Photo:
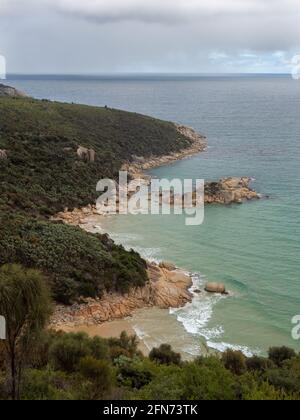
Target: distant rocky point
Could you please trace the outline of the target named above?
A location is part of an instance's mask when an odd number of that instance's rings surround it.
[[[0,97],[26,97],[28,96],[24,93],[12,87],[1,84],[0,85]]]
[[[236,203],[240,204],[247,200],[260,199],[261,195],[254,190],[250,188],[250,186],[252,179],[248,177],[232,177],[228,178],[224,178],[216,182],[209,182],[205,183],[205,203],[208,204],[214,203],[221,204],[227,204]]]

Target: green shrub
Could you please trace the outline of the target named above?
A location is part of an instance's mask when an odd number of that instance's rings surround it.
[[[241,386],[242,392],[241,399],[244,400],[256,401],[265,400],[276,400],[274,401],[282,400],[295,399],[296,396],[288,394],[281,389],[277,389],[267,381],[262,381],[257,378],[257,376],[252,376],[248,374],[241,379]]]
[[[123,331],[119,338],[109,338],[110,356],[112,360],[114,360],[121,356],[132,357],[138,355],[142,355],[138,349],[138,345],[139,341],[136,335],[128,335],[126,331]]]
[[[74,372],[78,370],[80,360],[85,357],[89,356],[92,354],[90,346],[90,339],[86,334],[82,333],[78,333],[76,334],[65,334],[60,337],[56,338],[50,349],[50,361],[55,370],[59,370],[67,372]]]
[[[59,372],[54,372],[50,370],[41,370],[27,369],[24,376],[24,380],[22,384],[22,400],[75,400],[75,395],[72,389],[72,382],[65,373]]]
[[[291,359],[296,356],[296,354],[294,350],[290,348],[284,346],[282,347],[274,347],[269,349],[269,359],[273,362],[279,367],[283,365],[284,362]]]
[[[222,360],[224,365],[226,369],[230,370],[233,374],[238,375],[242,375],[246,370],[246,358],[241,351],[234,351],[229,349],[224,353],[222,355]]]
[[[108,361],[102,360],[97,360],[91,356],[87,356],[81,359],[79,365],[79,370],[80,374],[90,382],[86,389],[87,393],[86,394],[85,399],[92,399],[90,400],[100,399],[107,393],[111,390],[114,382],[114,375],[113,370]]]
[[[155,363],[171,365],[172,364],[179,365],[181,362],[181,357],[180,353],[177,353],[173,351],[170,345],[166,344],[162,344],[159,348],[153,348],[151,351],[149,355],[150,360],[157,362]]]
[[[224,367],[221,361],[212,357],[204,359],[200,362],[192,363],[183,366],[183,378],[182,376],[183,385],[181,399],[194,400],[236,400],[236,379],[233,374]]]
[[[26,267],[32,267],[40,269],[47,275],[55,300],[62,303],[68,304],[73,302],[81,296],[86,297],[93,297],[100,296],[105,291],[115,291],[123,293],[128,292],[131,287],[144,286],[148,279],[145,261],[134,251],[128,252],[122,247],[116,245],[104,235],[92,235],[78,228],[58,223],[52,223],[21,217],[9,216],[3,223],[3,234],[0,238],[0,265],[14,261]]]
[[[132,396],[133,399],[149,400],[154,401],[175,400],[181,400],[184,394],[184,390],[183,369],[176,365],[161,365],[153,364],[160,370],[153,372],[153,377],[152,381],[147,385],[143,387],[138,391],[135,391]]]
[[[292,393],[295,394],[300,395],[300,356],[284,361],[280,368],[274,368],[266,372],[266,378],[276,389],[283,390],[288,393]]]
[[[272,369],[274,367],[274,363],[270,360],[262,357],[254,356],[250,358],[247,358],[246,362],[246,366],[248,371],[255,371],[263,373],[270,369]]]
[[[116,365],[118,369],[118,380],[120,385],[135,389],[140,389],[146,385],[150,383],[155,375],[156,370],[152,363],[145,359],[136,358],[132,358],[124,356],[120,356],[116,361]]]

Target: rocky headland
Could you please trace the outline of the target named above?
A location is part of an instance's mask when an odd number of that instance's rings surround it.
[[[79,302],[71,306],[57,305],[50,325],[56,329],[71,328],[83,325],[97,325],[131,316],[135,310],[150,307],[157,307],[162,309],[177,308],[183,306],[192,300],[192,295],[189,291],[192,285],[192,280],[190,276],[179,270],[172,263],[163,263],[159,265],[148,262],[148,269],[149,281],[144,287],[132,289],[128,294],[123,295],[114,293],[105,295],[97,299],[83,299]],[[122,170],[128,172],[131,179],[144,179],[149,186],[151,180],[150,176],[146,175],[144,171],[190,157],[205,150],[206,146],[206,138],[198,134],[191,128],[176,125],[177,130],[191,141],[191,146],[181,152],[159,157],[152,157],[147,159],[133,155],[132,161],[122,165]],[[238,178],[233,177],[205,183],[205,204],[224,204],[241,203],[245,201],[262,198],[257,192],[250,188],[251,178],[246,177]],[[83,208],[69,211],[68,209],[56,215],[53,219],[71,225],[78,226],[91,233],[97,232],[99,220],[99,216],[108,215],[94,205],[90,205]],[[206,284],[205,292],[227,294],[225,285],[224,285]],[[175,204],[177,197],[171,195],[171,204]],[[196,192],[193,192],[193,205],[196,198]]]
[[[156,168],[162,166],[168,165],[177,161],[189,158],[205,150],[207,146],[206,137],[198,133],[194,129],[181,125],[175,124],[178,133],[182,135],[190,141],[190,146],[178,152],[167,155],[161,156],[151,156],[150,158],[146,158],[142,156],[137,156],[133,155],[132,160],[125,163],[122,167],[122,171],[127,171],[132,178],[149,179],[149,177],[145,175],[145,171]]]
[[[225,178],[215,182],[205,182],[205,196],[204,200],[205,204],[220,204],[224,205],[235,204],[241,204],[247,201],[254,200],[258,200],[263,197],[249,186],[253,179],[246,177],[240,178]],[[103,210],[95,205],[90,205],[79,209],[70,210],[66,208],[64,212],[59,213],[52,219],[54,220],[61,221],[67,224],[76,225],[85,225],[88,223],[86,219],[94,216],[105,216],[108,214],[107,209]],[[171,194],[170,201],[171,205],[176,204],[176,197]],[[193,192],[193,205],[196,205],[196,194]]]
[[[83,325],[97,325],[106,322],[124,318],[132,315],[135,310],[150,307],[157,307],[161,309],[177,308],[182,306],[191,301],[192,296],[189,290],[192,285],[192,281],[191,277],[182,271],[177,269],[169,264],[160,264],[148,263],[148,268],[149,280],[145,287],[132,289],[129,293],[124,295],[118,294],[106,294],[100,299],[82,298],[81,302],[75,304],[71,306],[57,305],[51,320],[51,327],[55,329],[60,329],[80,326]]]
[[[4,85],[5,84],[0,84],[0,97],[21,97],[23,98],[28,96],[24,93],[12,87]]]

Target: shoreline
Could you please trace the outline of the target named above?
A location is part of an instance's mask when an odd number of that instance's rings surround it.
[[[152,156],[148,158],[141,157],[135,156],[132,162],[128,162],[123,164],[121,170],[126,171],[134,178],[148,179],[152,178],[143,172],[160,167],[169,165],[178,161],[190,158],[195,155],[204,152],[207,147],[206,137],[198,133],[192,128],[182,125],[174,124],[179,134],[183,135],[185,137],[191,142],[190,146],[178,152],[173,152],[167,155],[159,156]]]
[[[61,305],[56,305],[54,313],[50,322],[50,328],[67,332],[85,331],[90,334],[100,335],[105,338],[107,334],[120,335],[120,325],[125,331],[136,335],[135,331],[125,319],[134,314],[138,309],[153,308],[167,309],[184,307],[187,303],[191,302],[193,297],[190,291],[193,284],[192,276],[175,267],[161,267],[148,261],[149,283],[143,288],[133,290],[125,296],[114,294],[105,295],[103,299],[89,299],[85,302],[68,307]],[[191,140],[191,146],[177,153],[159,157],[153,157],[145,162],[137,161],[123,164],[122,170],[127,170],[133,178],[139,177],[148,178],[144,171],[191,157],[204,151],[206,147],[205,137],[197,133],[191,128],[175,124],[179,133]],[[64,223],[79,227],[91,233],[95,233],[95,228],[88,219],[94,216],[99,224],[99,217],[103,216],[92,205],[82,209],[75,209],[72,213],[66,211],[57,215],[53,220],[60,220]],[[150,351],[139,337],[141,351],[146,354]]]
[[[51,324],[51,328],[62,330],[67,332],[71,330],[78,331],[84,328],[91,333],[97,331],[98,336],[106,331],[115,334],[115,330],[112,326],[114,322],[119,322],[129,332],[136,334],[135,330],[131,328],[125,318],[132,317],[136,311],[149,308],[168,309],[178,309],[193,301],[193,294],[191,290],[193,283],[192,276],[177,268],[173,267],[169,270],[163,269],[157,265],[148,261],[149,283],[143,288],[131,290],[127,295],[109,294],[100,299],[87,299],[82,303],[68,307],[57,305]],[[182,126],[177,126],[178,131],[183,129],[192,143],[191,147],[181,152],[151,159],[143,162],[143,158],[136,157],[136,161],[122,165],[122,170],[127,170],[133,178],[142,178],[150,182],[151,176],[145,174],[144,171],[187,158],[204,151],[206,146],[205,137],[198,134],[192,129]],[[250,178],[226,178],[206,185],[205,200],[207,204],[215,203],[220,204],[242,203],[244,201],[261,198],[259,194],[249,188]],[[67,209],[52,219],[68,224],[79,227],[90,233],[99,233],[100,218],[108,215],[98,210],[95,206],[89,206],[71,211]],[[139,337],[140,341],[144,340]]]
[[[178,308],[183,307],[188,303],[192,301],[192,296],[190,289],[193,283],[192,277],[183,271],[176,268],[171,268],[161,267],[157,264],[148,262],[148,269],[149,281],[144,287],[132,289],[129,293],[123,295],[116,293],[107,293],[101,298],[83,298],[81,303],[76,303],[70,306],[62,305],[56,305],[55,310],[50,322],[50,327],[57,330],[82,326],[104,325],[103,323],[124,319],[133,315],[136,310],[140,309],[156,307],[162,309]]]

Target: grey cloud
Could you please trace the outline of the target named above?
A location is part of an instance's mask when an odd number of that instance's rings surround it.
[[[273,60],[272,55],[275,51],[285,51],[288,59],[292,53],[298,53],[300,45],[299,0],[173,0],[94,0],[0,0],[0,54],[6,55],[10,72],[21,72],[100,73],[114,71],[175,71],[191,72],[224,71],[236,63],[246,71],[257,63],[263,63],[273,69],[282,71],[279,60]],[[256,55],[258,57],[240,57],[241,53]],[[214,62],[210,59],[219,54],[219,60]]]

